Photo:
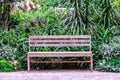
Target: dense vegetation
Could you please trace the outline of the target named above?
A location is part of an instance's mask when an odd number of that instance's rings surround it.
[[[15,13],[12,13],[12,12],[8,14],[8,17],[3,18],[3,16],[7,15],[8,11],[6,13],[6,8],[2,7],[6,5],[1,1],[0,2],[0,16],[0,26],[1,30],[0,31],[0,64],[4,64],[0,66],[1,67],[8,66],[9,64],[9,67],[5,67],[5,70],[1,69],[0,70],[1,71],[10,71],[26,69],[27,67],[27,57],[26,57],[28,50],[28,39],[29,35],[71,35],[88,34],[92,35],[92,50],[94,57],[94,69],[102,71],[113,71],[120,72],[120,65],[119,61],[120,53],[120,24],[120,1],[118,0],[98,0],[100,1],[92,0],[40,0],[33,0],[34,4],[39,4],[39,7],[31,10],[30,11],[24,10],[20,8],[16,9]],[[46,48],[42,49],[47,51],[50,50]],[[10,8],[14,6],[12,6],[7,6],[7,8]],[[58,8],[67,8],[62,10]],[[13,1],[11,0],[10,0],[12,5]],[[67,48],[62,48],[65,49]]]

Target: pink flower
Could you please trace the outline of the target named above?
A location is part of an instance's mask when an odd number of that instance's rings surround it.
[[[56,16],[60,16],[59,12],[58,14],[57,12]]]
[[[55,10],[58,11],[60,9],[57,7],[55,7]]]

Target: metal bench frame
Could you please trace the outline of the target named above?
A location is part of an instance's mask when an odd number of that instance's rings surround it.
[[[56,60],[48,61],[31,61],[30,58],[35,57],[90,57],[90,59],[86,61],[79,61],[81,60],[77,61],[58,61],[61,63],[70,63],[83,62],[90,63],[90,69],[92,72],[93,68],[93,57],[91,49],[91,35],[58,35],[52,36],[54,35],[44,36],[38,36],[34,35],[36,36],[29,36],[29,51],[27,55],[28,69],[29,72],[30,70],[30,64],[33,63],[54,63],[58,62]],[[41,52],[43,51],[39,52],[41,51],[37,52],[33,52],[31,51],[31,47],[69,47],[67,46],[81,47],[85,47],[83,46],[89,47],[89,51],[71,51],[55,52],[49,51],[51,52]]]

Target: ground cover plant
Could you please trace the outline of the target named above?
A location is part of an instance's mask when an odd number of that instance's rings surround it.
[[[27,61],[28,43],[28,39],[29,35],[71,35],[88,34],[92,35],[92,50],[94,57],[94,67],[96,70],[105,71],[115,71],[120,72],[119,67],[120,63],[118,62],[119,58],[119,55],[116,55],[120,53],[119,48],[119,46],[110,46],[116,44],[120,45],[119,40],[114,42],[114,38],[120,39],[120,25],[120,7],[119,0],[101,0],[96,2],[96,0],[40,0],[42,1],[36,0],[31,0],[34,4],[35,5],[40,6],[30,10],[19,7],[14,9],[13,6],[10,7],[8,6],[5,7],[16,10],[14,11],[8,11],[11,13],[5,12],[6,10],[7,9],[2,7],[5,6],[1,0],[0,3],[0,12],[1,10],[0,15],[5,15],[5,18],[2,18],[2,16],[0,16],[0,27],[0,55],[1,57],[0,62],[5,62],[2,60],[9,60],[12,66],[12,62],[17,61],[17,66],[13,65],[13,66],[18,68],[12,68],[12,70],[16,70],[16,69],[21,70],[26,70],[27,68]],[[1,53],[3,52],[7,52],[9,50],[6,57]],[[109,45],[109,49],[102,49],[106,46],[104,45]],[[39,49],[45,51],[49,51],[49,48],[45,48],[43,49]],[[7,51],[3,48],[7,45]],[[60,50],[66,50],[69,48],[63,48]],[[15,2],[11,0],[10,0],[11,4]],[[44,68],[44,66],[41,67],[41,64],[39,68]],[[109,61],[113,60],[113,63],[109,62]],[[104,54],[108,53],[108,55],[107,56]],[[109,55],[110,53],[115,55]],[[78,64],[79,67],[82,64]],[[14,49],[16,50],[11,50]],[[50,58],[45,58],[48,59]],[[78,58],[73,58],[76,59]]]

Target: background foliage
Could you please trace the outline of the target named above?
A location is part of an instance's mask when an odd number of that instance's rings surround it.
[[[16,13],[10,13],[10,19],[9,24],[11,29],[9,32],[8,30],[4,25],[0,27],[4,27],[4,31],[2,28],[0,31],[0,53],[4,52],[5,54],[10,54],[5,56],[7,57],[5,58],[2,53],[1,58],[1,60],[7,59],[11,61],[17,60],[19,64],[19,69],[26,69],[27,67],[27,61],[26,57],[28,50],[28,36],[31,35],[69,35],[88,34],[92,35],[92,50],[94,57],[94,65],[96,70],[107,71],[120,71],[119,68],[120,63],[118,62],[119,58],[119,55],[116,55],[120,53],[119,49],[120,29],[120,7],[119,0],[102,0],[98,1],[94,0],[54,0],[40,0],[42,1],[36,0],[32,0],[36,3],[40,5],[40,7],[36,9],[34,9],[30,11],[21,11],[21,9],[17,10]],[[5,6],[1,2],[0,9],[7,10],[2,8],[1,7]],[[63,10],[61,10],[57,9],[60,8],[67,8]],[[50,51],[48,50],[50,49],[46,48],[42,50]],[[3,21],[1,15],[0,17],[0,21]],[[7,46],[7,51],[6,50],[3,46]],[[1,11],[0,14],[5,15]],[[109,61],[113,60],[113,62],[112,63]],[[8,21],[8,18],[4,19]],[[8,22],[4,24],[8,25]],[[118,46],[114,45],[118,43]],[[13,56],[15,58],[13,58],[9,56]],[[12,49],[17,49],[13,51]],[[69,8],[73,8],[72,10]],[[8,51],[10,53],[6,53]],[[114,41],[117,40],[118,38],[118,41]],[[66,48],[63,49],[66,50]],[[45,58],[48,59],[50,58]],[[78,58],[73,58],[76,59]]]

